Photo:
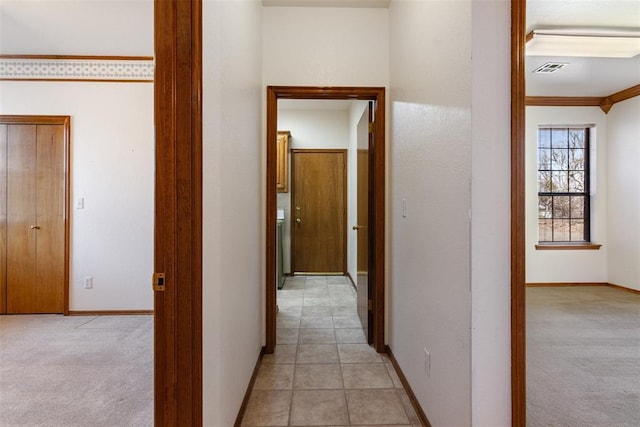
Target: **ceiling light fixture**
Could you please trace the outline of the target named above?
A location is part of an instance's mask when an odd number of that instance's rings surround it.
[[[631,58],[640,54],[640,28],[550,28],[546,29],[536,29],[527,35],[526,55],[533,56],[593,57],[620,58]]]

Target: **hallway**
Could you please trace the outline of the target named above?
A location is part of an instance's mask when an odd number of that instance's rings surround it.
[[[376,353],[367,343],[356,312],[356,293],[348,278],[341,276],[297,276],[288,277],[282,290],[278,290],[277,345],[274,354],[264,355],[241,426],[365,426],[374,425],[395,426],[420,425],[418,418],[388,356]]]

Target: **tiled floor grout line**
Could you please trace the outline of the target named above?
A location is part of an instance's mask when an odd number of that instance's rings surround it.
[[[346,387],[344,383],[344,377],[342,360],[341,360],[339,348],[337,342],[337,336],[336,339],[336,347],[338,354],[338,362],[340,373],[342,383],[344,399],[345,399],[345,406],[346,408],[348,425],[351,426],[351,416],[349,410],[348,399]],[[334,336],[335,334],[335,327],[334,329]]]
[[[294,358],[292,382],[291,387],[291,395],[289,401],[289,408],[287,422],[287,426],[291,425],[291,417],[293,405],[293,401],[295,386],[295,377],[297,366],[297,360],[295,359]],[[296,359],[297,357],[297,352],[298,348],[296,345]]]
[[[388,396],[395,396],[400,406],[396,409],[401,410],[409,424],[397,423],[404,425],[412,425],[410,415],[403,402],[401,394],[401,389],[397,388],[391,375],[388,371],[386,364],[387,360],[380,355],[376,360],[353,361],[358,359],[357,352],[355,359],[350,355],[352,361],[343,363],[343,358],[340,351],[341,345],[347,345],[345,352],[354,350],[351,346],[366,344],[348,334],[342,334],[343,344],[339,342],[337,329],[362,329],[353,325],[348,317],[357,317],[357,310],[352,312],[340,301],[340,297],[350,297],[356,293],[351,283],[337,284],[323,283],[316,279],[320,287],[324,287],[327,291],[323,296],[321,291],[315,291],[314,284],[310,288],[306,278],[301,284],[302,290],[299,311],[293,310],[283,315],[297,317],[296,328],[288,328],[284,327],[279,329],[295,329],[297,334],[295,342],[295,356],[293,360],[293,364],[289,402],[289,408],[287,416],[287,425],[292,425],[293,420],[294,398],[296,391],[342,391],[348,427],[363,424],[352,424],[348,400],[348,390],[361,391],[384,390],[393,391]],[[300,348],[305,345],[333,345],[337,354],[337,361],[339,377],[341,389],[304,387],[296,390],[296,378],[302,365],[322,365],[336,363],[329,361],[321,361],[312,357],[305,363],[299,363]],[[344,375],[344,367],[350,365],[367,365],[369,364],[380,364],[384,369],[384,373],[390,382],[390,389],[364,386],[347,390]],[[328,298],[328,306],[320,305],[306,306],[305,300],[313,298]],[[349,285],[350,293],[345,293],[336,287],[332,289],[332,285],[342,286]],[[328,317],[331,321],[331,328],[315,326],[327,324],[326,320],[319,319]],[[309,315],[305,316],[305,307],[327,307],[323,309],[306,309]],[[341,328],[336,328],[336,318],[343,318],[341,322]],[[317,323],[313,320],[308,319],[303,323],[305,317],[314,317],[319,318]],[[312,331],[318,329],[326,332],[315,335]],[[331,335],[333,342],[325,342]],[[332,334],[326,334],[327,329],[332,329]],[[314,289],[314,291],[307,293],[309,289]],[[300,313],[296,316],[289,313]],[[293,291],[301,285],[297,284]],[[293,299],[298,297],[290,294]],[[286,342],[280,345],[287,345]],[[334,306],[334,302],[339,305]],[[283,322],[283,326],[288,325]]]
[[[291,424],[291,419],[293,407],[293,401],[295,389],[295,378],[296,372],[298,365],[297,361],[300,343],[300,329],[302,316],[302,312],[304,305],[304,299],[306,288],[306,277],[304,281],[302,304],[300,310],[300,316],[298,324],[298,331],[296,349],[295,356],[293,362],[294,367],[291,387],[291,396],[289,404],[289,411],[288,415],[287,424],[289,427]]]
[[[399,399],[402,405],[402,408],[404,412],[406,417],[410,424],[411,424],[411,418],[400,395],[399,394],[399,389],[395,388],[395,386],[394,385],[394,389],[396,397]]]

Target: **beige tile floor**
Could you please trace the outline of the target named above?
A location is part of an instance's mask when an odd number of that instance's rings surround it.
[[[242,424],[247,427],[268,426],[419,426],[420,422],[394,369],[388,358],[375,352],[367,343],[356,312],[356,294],[348,279],[341,276],[288,277],[282,290],[278,290],[277,344],[274,354],[264,355]]]

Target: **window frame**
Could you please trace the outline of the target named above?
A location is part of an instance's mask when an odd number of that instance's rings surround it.
[[[536,144],[536,178],[537,194],[536,198],[537,212],[536,222],[537,230],[536,249],[582,249],[589,248],[598,249],[601,245],[593,244],[591,240],[591,150],[592,126],[586,125],[538,125]],[[552,136],[554,130],[564,130],[569,134],[572,129],[577,130],[582,130],[584,134],[583,148],[584,152],[583,181],[583,192],[571,191],[567,185],[567,191],[540,191],[540,172],[563,172],[569,174],[573,171],[568,163],[567,169],[553,169],[553,161],[549,158],[549,169],[541,169],[540,160],[541,131],[548,130]],[[582,217],[583,225],[582,240],[540,240],[540,220],[544,218],[540,217],[540,197],[582,197],[584,201]],[[552,206],[551,215],[551,238],[554,239],[555,228],[554,223],[556,219],[572,220],[572,214],[570,209],[569,217],[563,218],[555,218]],[[551,138],[548,149],[553,152],[553,140]],[[567,152],[571,151],[570,141],[567,141]]]

